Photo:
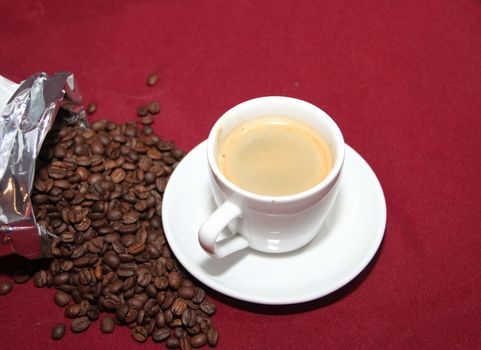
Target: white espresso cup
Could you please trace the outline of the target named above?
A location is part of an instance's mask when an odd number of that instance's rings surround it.
[[[265,253],[280,253],[292,251],[305,245],[316,236],[334,203],[338,190],[338,186],[344,159],[344,139],[338,126],[324,111],[309,103],[298,99],[278,96],[267,96],[246,101],[225,112],[217,121],[212,128],[207,141],[207,157],[211,189],[217,208],[205,221],[199,229],[199,241],[202,247],[208,254],[220,258],[248,247]],[[237,126],[245,122],[263,116],[280,116],[295,120],[308,125],[324,139],[329,146],[333,160],[331,169],[327,176],[316,185],[302,192],[281,196],[262,195],[250,192],[231,182],[221,171],[217,162],[218,147],[224,136]]]

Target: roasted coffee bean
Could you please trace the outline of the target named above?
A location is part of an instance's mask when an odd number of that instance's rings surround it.
[[[147,156],[154,160],[158,160],[162,159],[162,155],[156,148],[152,147],[150,148],[149,148],[147,152]],[[146,118],[145,116],[143,119]]]
[[[71,328],[72,332],[77,333],[79,333],[85,331],[89,327],[91,322],[87,316],[82,316],[72,320]]]
[[[105,291],[110,293],[117,294],[122,290],[123,286],[124,283],[121,280],[117,279],[110,283],[110,285],[105,288]]]
[[[192,350],[192,347],[190,339],[186,334],[184,334],[179,337],[180,343],[179,345],[181,350]],[[180,329],[182,328],[177,328]]]
[[[212,303],[206,300],[204,300],[200,305],[200,309],[208,315],[210,316],[214,314],[216,310],[215,305]]]
[[[134,307],[130,307],[128,310],[127,314],[125,315],[124,322],[128,324],[133,322],[137,319],[138,315],[138,309]]]
[[[149,297],[154,298],[156,297],[158,292],[157,289],[153,283],[149,283],[144,289],[145,292]]]
[[[118,168],[114,170],[110,176],[113,183],[116,184],[120,183],[124,180],[126,176],[126,172],[122,168]]]
[[[167,182],[165,178],[161,177],[158,177],[156,181],[156,189],[161,193],[163,193],[165,191],[166,185]]]
[[[155,322],[157,327],[160,328],[164,327],[166,325],[164,312],[161,309],[155,317]]]
[[[121,267],[120,266],[117,270],[118,276],[122,278],[125,278],[133,276],[135,272],[134,273],[134,269],[125,268]]]
[[[65,309],[64,313],[67,318],[74,318],[78,316],[80,314],[81,310],[80,305],[78,304],[72,304],[68,306]]]
[[[148,109],[149,113],[154,114],[158,114],[160,111],[160,106],[159,102],[155,101],[153,101],[148,104]]]
[[[132,338],[136,341],[140,343],[141,343],[145,342],[148,336],[148,334],[146,328],[142,326],[138,326],[137,324],[132,330]]]
[[[148,108],[144,106],[139,106],[137,109],[137,114],[139,117],[143,117],[147,115],[148,113]]]
[[[13,284],[9,281],[5,281],[0,284],[0,295],[4,296],[5,295],[9,293],[13,288]]]
[[[200,304],[205,298],[205,291],[201,288],[196,288],[195,291],[195,295],[192,299],[193,302],[197,304]]]
[[[147,85],[150,86],[154,86],[157,82],[159,78],[159,76],[155,73],[153,73],[149,75],[147,79]]]
[[[54,301],[58,306],[63,307],[69,304],[70,300],[70,296],[66,293],[61,291],[57,291],[54,297]]]
[[[178,348],[180,344],[179,343],[179,339],[173,336],[169,336],[166,340],[166,344],[165,344],[168,349],[176,349]]]
[[[102,304],[102,305],[108,309],[114,310],[120,306],[122,302],[121,298],[118,296],[114,294],[110,294],[106,296],[105,297]]]
[[[195,291],[194,287],[190,286],[182,286],[182,287],[178,289],[177,293],[179,297],[186,299],[192,299],[195,295]]]
[[[87,114],[94,114],[97,108],[96,104],[95,103],[92,103],[88,104],[88,105],[86,109]]]
[[[88,255],[84,255],[80,257],[73,260],[73,262],[74,266],[78,268],[82,268],[88,266],[90,261],[89,262],[89,257]]]
[[[125,224],[131,224],[136,223],[139,219],[139,214],[133,211],[129,212],[122,217],[122,222]]]
[[[215,347],[217,345],[218,341],[218,333],[216,329],[212,328],[210,328],[207,333],[207,339],[208,343],[211,347]]]
[[[82,299],[81,300],[81,295],[79,291],[80,290],[73,288],[75,289],[71,290],[71,294],[72,300],[76,303],[80,303]]]
[[[56,286],[59,286],[63,284],[67,284],[69,282],[70,278],[70,274],[66,272],[61,272],[54,277],[54,281],[53,281]]]
[[[182,314],[182,322],[185,326],[189,328],[194,326],[196,322],[197,316],[196,312],[190,308],[187,308]]]
[[[201,334],[194,335],[190,340],[190,342],[193,348],[198,348],[202,347],[207,344],[208,340],[208,338],[206,334],[204,333],[199,333]],[[213,346],[215,346],[214,344]]]
[[[105,334],[109,334],[113,332],[115,328],[115,323],[113,319],[109,317],[104,317],[106,318],[103,318],[100,324],[100,328],[101,332]]]
[[[161,304],[162,309],[165,310],[169,309],[175,299],[175,294],[169,291],[168,290],[165,294],[165,297]]]
[[[133,255],[137,255],[143,252],[145,248],[145,243],[141,242],[135,242],[135,243],[128,247],[127,251],[128,253]]]
[[[120,323],[124,323],[127,316],[129,312],[129,305],[125,303],[123,304],[121,304],[117,309],[115,313],[116,318]]]
[[[86,300],[84,299],[80,301],[79,304],[80,309],[79,316],[85,316],[90,307],[90,303]]]
[[[169,273],[168,277],[169,285],[174,289],[179,289],[182,284],[182,276],[180,272],[176,271],[173,271]]]
[[[54,340],[58,340],[62,338],[65,334],[65,324],[63,323],[57,323],[52,329],[51,338]]]
[[[119,257],[115,254],[111,253],[104,255],[103,261],[106,265],[113,269],[115,269],[119,266],[120,262],[120,261]]]
[[[171,336],[171,331],[170,329],[166,327],[161,327],[163,328],[158,328],[153,331],[152,336],[152,340],[155,342],[160,342],[164,341]]]
[[[87,316],[91,321],[95,321],[99,319],[100,315],[99,309],[96,307],[91,307],[87,312]]]
[[[138,268],[136,272],[137,280],[137,284],[143,287],[147,286],[151,281],[152,280],[152,276],[150,272],[145,268]]]
[[[154,121],[153,117],[149,115],[148,115],[141,117],[141,123],[144,125],[152,125]]]
[[[173,314],[177,316],[181,316],[186,309],[187,308],[187,304],[184,299],[180,298],[176,298],[172,304],[171,306],[171,310]]]
[[[33,281],[36,287],[42,288],[40,287],[45,287],[47,283],[47,275],[46,271],[42,269],[43,270],[39,270],[34,274]]]
[[[27,274],[15,274],[13,277],[13,281],[18,284],[21,284],[26,282],[31,277]]]
[[[121,225],[118,229],[117,231],[122,234],[134,233],[135,232],[138,230],[138,224],[130,224],[128,225]]]

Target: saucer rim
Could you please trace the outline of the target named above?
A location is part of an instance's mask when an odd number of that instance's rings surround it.
[[[384,237],[387,219],[387,209],[385,197],[382,187],[378,178],[368,163],[358,152],[345,143],[346,153],[345,151],[346,159],[352,151],[352,155],[359,157],[360,162],[365,166],[369,176],[373,182],[373,186],[376,190],[376,202],[380,202],[380,210],[377,215],[378,219],[376,222],[377,227],[372,229],[377,233],[372,235],[373,241],[369,248],[365,252],[363,258],[358,261],[348,274],[325,288],[322,287],[317,290],[301,294],[297,296],[287,295],[280,297],[276,297],[270,296],[268,300],[265,296],[255,296],[255,292],[247,293],[226,287],[214,279],[208,277],[211,275],[200,269],[197,263],[193,262],[186,257],[181,248],[176,242],[169,231],[172,226],[168,218],[169,216],[167,212],[169,207],[168,202],[164,200],[162,211],[162,216],[164,224],[164,229],[166,238],[173,253],[185,269],[195,278],[210,288],[220,293],[232,298],[252,303],[267,305],[285,305],[302,303],[321,298],[328,295],[346,285],[359,275],[366,267],[374,257],[379,248]],[[180,172],[187,162],[186,158],[194,157],[195,153],[199,152],[201,147],[206,147],[207,140],[204,140],[194,147],[178,165],[171,177]],[[164,197],[170,198],[171,186],[169,181],[164,193]]]

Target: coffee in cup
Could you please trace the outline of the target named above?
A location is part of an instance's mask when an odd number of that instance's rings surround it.
[[[226,135],[219,143],[217,162],[220,170],[231,182],[247,191],[262,195],[277,196],[284,196],[302,192],[317,185],[325,178],[332,168],[333,158],[329,146],[322,136],[307,124],[284,116],[262,116],[241,123]]]

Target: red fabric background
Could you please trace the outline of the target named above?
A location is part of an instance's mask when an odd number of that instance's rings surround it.
[[[374,262],[351,284],[329,296],[303,305],[272,307],[244,304],[211,292],[219,308],[214,320],[221,334],[218,349],[481,349],[481,51],[481,4],[480,0],[328,1],[265,0],[207,1],[176,0],[114,1],[4,1],[0,1],[0,74],[18,82],[38,71],[54,72],[66,69],[75,73],[85,100],[99,103],[95,119],[103,117],[118,121],[133,120],[137,106],[152,99],[159,99],[163,106],[154,128],[162,137],[175,140],[186,151],[205,139],[212,124],[224,111],[243,100],[264,95],[285,95],[304,99],[321,107],[339,123],[347,142],[370,163],[380,180],[387,198],[388,218],[384,242]],[[112,335],[101,335],[97,323],[82,335],[67,334],[61,342],[50,341],[51,326],[64,319],[62,311],[52,303],[53,290],[35,288],[31,281],[0,299],[0,346],[4,349],[102,349],[163,348],[150,341],[142,345],[135,344],[127,329],[119,329]],[[153,89],[144,85],[148,73],[158,71],[161,80]],[[11,260],[0,259],[4,271]]]

